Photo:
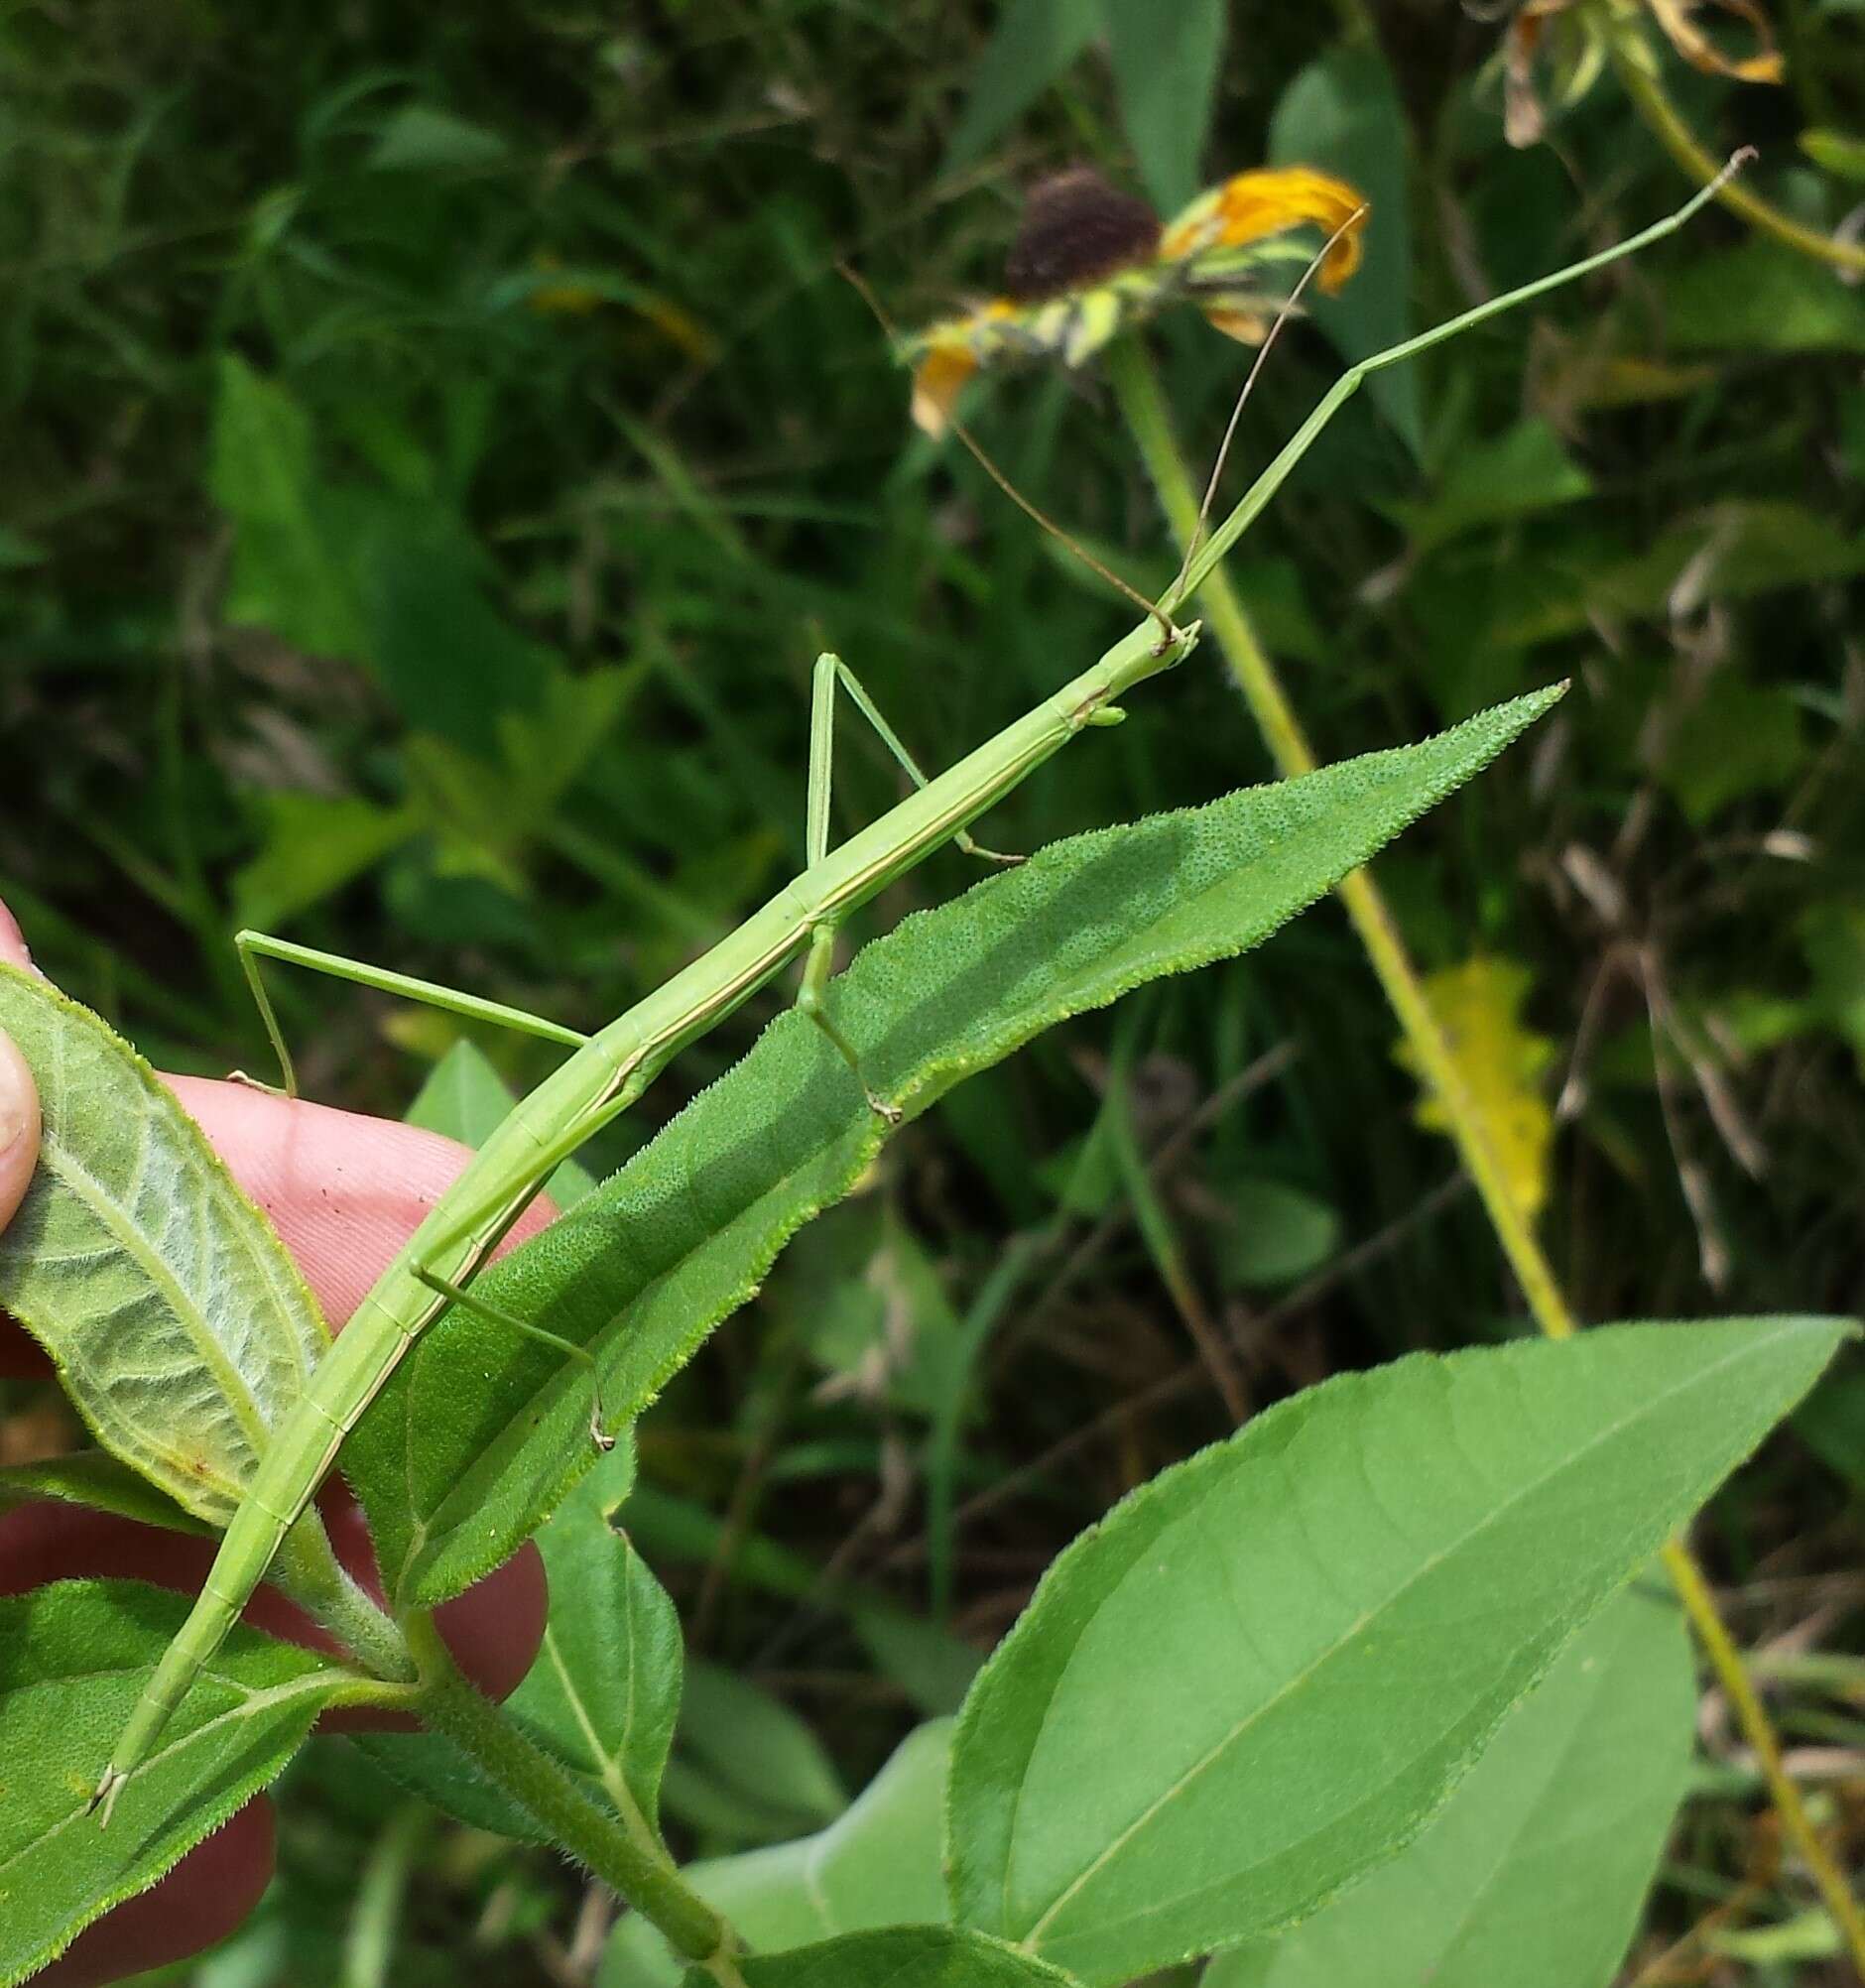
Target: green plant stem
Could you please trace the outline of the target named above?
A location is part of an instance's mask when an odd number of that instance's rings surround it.
[[[341,1988],[382,1988],[390,1978],[389,1968],[413,1860],[427,1829],[431,1812],[424,1802],[410,1802],[393,1812],[370,1851],[357,1892],[343,1956]]]
[[[1345,877],[1336,888],[1426,1081],[1443,1106],[1453,1139],[1539,1330],[1552,1339],[1567,1339],[1579,1324],[1507,1179],[1481,1115],[1431,1010],[1393,918],[1368,869]],[[1672,1542],[1663,1555],[1694,1631],[1757,1758],[1784,1827],[1803,1855],[1861,1971],[1865,1971],[1865,1918],[1812,1824],[1796,1784],[1785,1770],[1780,1743],[1705,1581],[1683,1544]],[[1293,778],[1317,764],[1283,686],[1224,568],[1215,565],[1198,583],[1199,603],[1282,775]],[[1105,360],[1120,409],[1179,541],[1189,546],[1199,523],[1199,499],[1175,437],[1155,367],[1137,337],[1127,335],[1111,345]]]
[[[378,1677],[395,1681],[413,1681],[417,1667],[395,1623],[376,1605],[339,1564],[320,1523],[295,1525],[281,1548],[274,1574],[276,1586],[338,1639],[365,1668]]]
[[[459,1674],[429,1613],[416,1610],[403,1624],[423,1675],[419,1709],[425,1722],[453,1740],[507,1793],[543,1824],[556,1842],[649,1920],[679,1953],[726,1988],[746,1988],[735,1958],[740,1944],[729,1924],[684,1883],[667,1853],[642,1844],[578,1787],[568,1772],[538,1746]]]
[[[1662,85],[1643,41],[1631,39],[1623,26],[1608,30],[1613,60],[1619,78],[1644,122],[1681,170],[1701,186],[1711,184],[1722,166],[1705,151]],[[1865,247],[1843,241],[1803,225],[1738,180],[1726,180],[1715,198],[1760,230],[1800,252],[1852,275],[1865,275]]]

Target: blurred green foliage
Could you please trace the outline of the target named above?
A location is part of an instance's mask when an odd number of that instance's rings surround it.
[[[808,663],[835,646],[925,762],[944,764],[1093,658],[1130,615],[958,453],[914,436],[886,339],[836,263],[853,262],[904,325],[989,290],[1028,181],[1085,156],[1162,201],[1267,158],[1345,170],[1376,203],[1366,272],[1277,351],[1239,429],[1235,488],[1353,355],[1633,229],[1688,190],[1608,76],[1525,151],[1503,141],[1492,10],[1198,4],[1156,51],[1128,0],[853,6],[795,0],[430,10],[390,1],[89,0],[0,14],[0,885],[48,971],[173,1067],[215,1070],[265,1054],[227,939],[242,921],[593,1027],[721,933],[801,861]],[[1431,355],[1337,423],[1237,557],[1238,580],[1325,757],[1399,741],[1560,675],[1577,686],[1526,756],[1456,800],[1378,866],[1424,966],[1512,960],[1563,1102],[1544,1233],[1585,1315],[1857,1308],[1865,1197],[1865,667],[1848,621],[1865,563],[1865,294],[1715,211],[1651,256]],[[1368,1359],[1509,1331],[1513,1298],[1446,1147],[1416,1125],[1391,1023],[1343,920],[1323,910],[1250,961],[1138,997],[950,1098],[852,1206],[811,1235],[642,1431],[670,1570],[699,1651],[763,1670],[808,1661],[803,1699],[858,1787],[957,1634],[988,1642],[1057,1549],[1122,1489],[1225,1427],[1161,1276],[1234,1331],[1255,1400]],[[985,833],[1010,848],[1264,778],[1268,761],[1211,653],[1016,796]],[[1780,7],[1787,85],[1747,89],[1665,61],[1668,86],[1711,149],[1761,142],[1760,185],[1802,221],[1831,229],[1854,200],[1865,14],[1802,0]],[[975,427],[1017,484],[1145,589],[1176,564],[1131,449],[1094,380],[1027,375],[979,394]],[[324,982],[280,979],[281,1006],[312,1095],[396,1114],[451,1042],[453,1026]],[[1827,1408],[1812,1451],[1782,1444],[1721,1520],[1727,1567],[1831,1565],[1842,1449]],[[1182,438],[1213,452],[1244,362],[1200,323],[1158,333]],[[367,1802],[312,1762],[294,1924]],[[747,1045],[762,1008],[702,1045],[602,1157],[609,1163]],[[459,1854],[453,1894],[531,1937],[557,1878],[498,1879]],[[837,761],[844,828],[898,795],[892,762],[852,726]],[[856,1635],[849,1595],[924,1604],[945,1598],[931,1650]],[[929,1373],[970,1377],[971,1408],[933,1443],[943,1495],[918,1502]],[[953,852],[889,893],[887,919],[970,880]],[[479,1038],[508,1080],[535,1077],[549,1050]],[[1119,1128],[1155,1163],[1142,1195],[1117,1158]],[[1709,1823],[1689,1855],[1740,1865]]]

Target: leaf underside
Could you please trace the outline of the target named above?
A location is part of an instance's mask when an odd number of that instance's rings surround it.
[[[242,1499],[272,1430],[297,1400],[329,1340],[313,1300],[283,1244],[159,1078],[102,1021],[32,973],[0,963],[0,1024],[19,1046],[36,1077],[44,1121],[41,1162],[25,1199],[0,1238],[0,1303],[46,1346],[66,1390],[101,1443],[198,1519],[223,1528]]]

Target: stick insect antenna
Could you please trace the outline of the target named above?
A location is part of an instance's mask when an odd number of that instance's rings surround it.
[[[1196,522],[1178,572],[1164,599],[1177,606],[1193,559],[1204,538],[1207,522],[1245,406],[1286,322],[1295,314],[1305,291],[1335,248],[1368,214],[1370,203],[1363,202],[1332,233],[1308,263],[1287,299],[1281,304],[1269,330],[1257,350],[1235,402],[1205,487]]]
[[[1163,649],[1181,642],[1184,635],[1164,603],[1152,601],[1080,544],[1068,531],[1047,515],[1014,485],[968,429],[955,415],[948,414],[945,424],[1000,489],[1042,529],[1052,535],[1076,559],[1148,616],[1160,622]],[[897,329],[867,281],[848,263],[837,261],[837,271],[863,299],[890,340],[897,338]]]

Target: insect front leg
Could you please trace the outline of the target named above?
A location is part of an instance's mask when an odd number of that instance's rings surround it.
[[[298,1095],[296,1070],[260,970],[262,958],[291,964],[476,1020],[578,1049],[589,1038],[565,1026],[513,1007],[246,929],[235,934],[235,949],[283,1073],[283,1086],[273,1086],[236,1069],[230,1079],[292,1098]]]
[[[812,865],[827,853],[828,806],[832,777],[832,734],[834,697],[837,686],[843,690],[917,788],[925,789],[929,779],[867,692],[856,675],[835,655],[824,652],[815,663],[812,683],[808,862]],[[996,865],[1015,866],[1027,860],[1023,855],[994,851],[978,843],[965,829],[957,830],[952,841],[965,853]]]

